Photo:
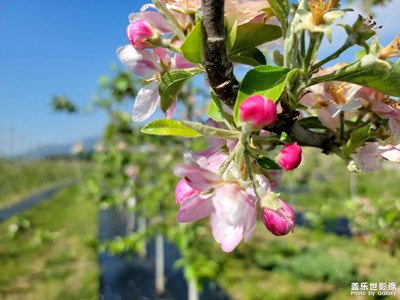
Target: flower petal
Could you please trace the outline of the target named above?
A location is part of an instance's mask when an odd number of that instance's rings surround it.
[[[149,78],[153,77],[155,73],[159,72],[158,64],[157,62],[157,58],[146,50],[140,50],[136,49],[131,45],[125,45],[117,49],[117,53],[118,57],[121,62],[128,70],[137,75],[143,78]]]
[[[375,142],[373,143],[368,143],[366,144],[359,150],[354,159],[354,161],[357,165],[360,170],[364,172],[373,172],[379,170],[381,162],[381,153],[379,150],[379,144]]]
[[[243,235],[243,224],[238,226],[234,226],[227,223],[224,219],[219,217],[215,214],[211,214],[211,226],[213,235],[216,241],[221,244],[221,249],[225,252],[229,252],[233,251],[242,239]]]
[[[387,160],[400,163],[400,149],[399,145],[397,146],[388,145],[386,146],[382,146],[378,147],[379,151],[381,151],[382,158],[383,157],[387,159]]]
[[[204,191],[217,186],[222,182],[221,178],[219,175],[202,168],[192,166],[188,165],[179,165],[175,167],[174,172],[175,175],[185,177],[188,184],[190,186],[194,189],[200,191]]]
[[[177,214],[177,221],[181,223],[197,221],[211,214],[214,210],[211,199],[209,198],[201,198],[198,194],[194,194],[183,201]]]
[[[151,82],[142,88],[139,92],[136,98],[133,111],[132,120],[136,122],[140,122],[145,120],[149,118],[155,111],[158,104],[160,100],[160,97],[158,93],[158,86],[159,86],[158,82]]]

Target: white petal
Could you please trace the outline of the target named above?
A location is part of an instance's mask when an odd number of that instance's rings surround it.
[[[257,214],[255,206],[249,203],[248,202],[246,206],[245,221],[244,236],[244,240],[245,242],[249,240],[252,236],[256,227],[257,222],[256,221],[256,214]]]
[[[344,105],[340,105],[339,109],[331,116],[334,118],[342,111],[349,111],[357,109],[362,107],[363,106],[361,102],[358,101],[353,99],[354,100],[351,100],[345,104]]]
[[[381,151],[383,157],[391,161],[400,163],[400,147],[396,146],[389,145],[385,146],[382,146],[378,147],[379,151]]]
[[[212,198],[213,204],[218,218],[224,219],[226,223],[235,226],[243,223],[244,218],[245,214],[246,199],[245,195],[237,184],[224,184],[224,185],[216,189]]]
[[[141,77],[145,78],[149,78],[153,77],[155,73],[159,71],[158,68],[157,58],[146,50],[139,50],[130,45],[125,45],[117,49],[117,53],[118,57],[121,62],[128,70]]]
[[[134,106],[132,120],[136,122],[140,122],[145,120],[149,118],[155,111],[160,99],[158,92],[158,86],[159,86],[158,82],[151,82],[142,88],[139,92],[136,98]]]
[[[242,239],[243,235],[243,223],[239,226],[233,226],[225,222],[225,220],[220,218],[215,214],[211,214],[211,226],[213,235],[216,241],[221,244],[221,249],[225,252],[229,252],[233,251]]]

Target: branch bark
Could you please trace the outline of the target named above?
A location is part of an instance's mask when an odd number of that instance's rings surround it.
[[[239,87],[239,83],[235,77],[233,71],[233,65],[228,56],[226,46],[224,22],[224,0],[202,0],[202,21],[203,43],[203,62],[206,72],[208,81],[210,85],[217,97],[230,107],[234,107]]]

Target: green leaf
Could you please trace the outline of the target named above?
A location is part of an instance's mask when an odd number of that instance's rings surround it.
[[[257,160],[258,164],[263,168],[267,170],[278,170],[282,168],[273,160],[267,157],[263,157],[258,159]]]
[[[161,102],[160,106],[164,112],[168,109],[176,98],[179,92],[184,85],[190,78],[199,73],[204,72],[198,68],[193,68],[191,69],[176,69],[165,73],[161,77],[159,88],[159,93],[161,98]]]
[[[287,17],[288,17],[290,11],[289,8],[289,4],[287,0],[270,0],[268,1],[272,10],[274,14],[278,19],[281,23],[283,25],[285,25],[287,21]]]
[[[266,60],[264,55],[259,49],[255,48],[251,49],[245,50],[244,51],[230,55],[230,59],[234,62],[248,65],[253,66],[266,65]]]
[[[201,21],[199,21],[193,29],[185,39],[180,48],[185,59],[193,63],[202,63],[202,55],[203,51],[202,40],[202,36]]]
[[[335,80],[348,82],[365,86],[392,96],[400,97],[400,65],[389,61],[385,61],[372,57],[372,55],[366,55],[360,60],[344,67],[330,74],[324,76],[318,77],[311,81],[311,84]]]
[[[266,65],[268,66],[259,66],[254,68],[247,73],[244,78],[240,87],[236,103],[235,102],[234,113],[235,123],[239,125],[239,107],[242,101],[249,96],[255,94],[259,94],[271,99],[275,101],[280,97],[285,86],[287,79],[292,72],[296,72],[296,69],[292,70],[284,68],[273,66]]]
[[[261,23],[256,23],[251,22],[244,24],[237,27],[236,38],[235,42],[230,52],[232,54],[239,53],[256,47],[267,42],[275,40],[282,36],[282,32],[280,27],[275,25],[269,25]]]
[[[224,112],[220,101],[214,94],[215,93],[211,92],[211,101],[207,112],[208,116],[212,118],[214,121],[219,122],[223,122],[225,118]]]
[[[366,141],[370,136],[371,125],[369,124],[368,124],[364,126],[356,129],[352,132],[352,133],[349,140],[347,142],[343,149],[343,154],[347,157],[349,157],[351,153],[352,153]]]
[[[200,133],[184,125],[179,121],[174,120],[170,119],[160,119],[152,122],[143,127],[141,130],[144,133],[152,135],[169,136],[192,137],[198,137],[202,136]]]
[[[186,126],[196,131],[202,135],[206,137],[216,138],[231,139],[239,139],[241,134],[242,133],[238,131],[234,131],[208,126],[198,122],[193,122],[182,120],[181,123]]]
[[[232,49],[236,40],[237,32],[237,20],[235,19],[232,25],[230,22],[226,22],[226,30],[227,34],[226,41],[226,46],[229,52]]]
[[[364,49],[359,50],[356,54],[356,60],[359,60],[366,55],[366,50]]]
[[[311,116],[313,117],[309,117],[298,120],[297,123],[306,129],[328,129],[319,121],[318,117]]]

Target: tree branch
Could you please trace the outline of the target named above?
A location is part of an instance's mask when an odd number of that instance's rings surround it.
[[[208,81],[210,85],[217,97],[230,107],[234,107],[239,87],[239,84],[233,73],[233,65],[228,56],[225,40],[224,15],[224,0],[202,0],[202,21],[203,43],[203,62],[206,72]]]

